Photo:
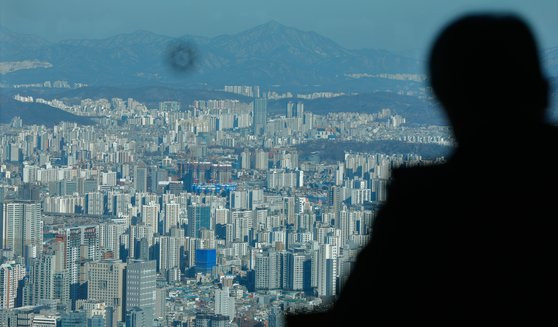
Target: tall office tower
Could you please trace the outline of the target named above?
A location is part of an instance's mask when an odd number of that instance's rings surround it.
[[[148,169],[142,164],[134,167],[134,187],[137,193],[138,192],[148,192],[147,183]]]
[[[30,275],[32,297],[31,301],[33,305],[39,305],[43,301],[54,300],[54,282],[56,259],[56,255],[44,254],[33,260]]]
[[[25,267],[19,263],[13,262],[7,262],[0,265],[0,309],[11,309],[15,307],[15,300],[17,296],[18,290],[18,285],[20,281],[24,278],[26,274]]]
[[[215,290],[214,302],[215,304],[215,314],[219,315],[228,316],[230,323],[234,319],[236,314],[235,307],[235,299],[230,296],[230,292],[229,287],[222,287],[224,288]]]
[[[103,260],[96,262],[87,262],[86,267],[88,283],[87,282],[88,299],[104,301],[109,306],[113,308],[115,319],[112,327],[116,327],[116,322],[124,319],[123,311],[124,291],[125,287],[124,282],[126,264],[119,260]]]
[[[272,250],[256,255],[255,274],[255,288],[265,290],[280,289],[286,286],[286,252],[279,252]]]
[[[254,165],[255,169],[262,170],[268,170],[269,166],[269,153],[263,150],[264,149],[260,149],[255,152],[255,161]]]
[[[203,204],[193,204],[188,206],[187,211],[188,222],[187,231],[187,236],[192,237],[200,237],[200,230],[203,228],[207,229],[211,229],[211,223],[210,206]]]
[[[142,206],[142,220],[145,224],[150,226],[153,227],[154,231],[157,232],[158,230],[159,213],[160,209],[159,204],[154,202],[150,202],[150,203]]]
[[[322,244],[318,250],[317,263],[317,296],[334,296],[336,293],[337,265],[338,247],[330,244]]]
[[[137,311],[136,309],[141,309],[144,315],[143,324],[136,326],[150,327],[153,325],[155,301],[156,297],[156,261],[130,260],[128,262],[126,273],[126,312]]]
[[[180,213],[180,206],[178,203],[172,202],[170,203],[165,203],[164,206],[164,227],[165,233],[169,233],[172,227],[177,227],[179,223]]]
[[[267,99],[263,98],[258,98],[254,100],[253,109],[253,134],[258,136],[262,135],[265,131],[267,119]]]
[[[41,204],[36,202],[20,201],[4,202],[2,213],[2,223],[0,228],[2,239],[2,248],[8,248],[13,250],[15,255],[21,256],[27,258],[36,257],[42,250],[42,234]]]

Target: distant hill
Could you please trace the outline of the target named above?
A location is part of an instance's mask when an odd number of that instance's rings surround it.
[[[350,79],[343,76],[348,73],[415,73],[419,71],[419,61],[386,51],[370,49],[360,50],[350,50],[319,34],[300,30],[272,21],[237,34],[208,38],[186,35],[179,38],[173,38],[145,31],[123,34],[100,40],[68,40],[56,43],[49,43],[39,38],[15,33],[5,28],[0,28],[0,39],[3,45],[0,54],[0,61],[38,60],[52,64],[52,68],[17,71],[2,77],[6,83],[32,83],[47,80],[66,80],[99,86],[134,85],[138,86],[160,84],[187,86],[204,85],[219,87],[226,84],[240,84],[269,86],[277,85],[297,87],[319,85],[326,86]],[[186,53],[181,52],[178,57],[191,55],[195,60],[192,70],[185,74],[179,74],[171,69],[169,52],[184,48],[193,50]]]
[[[41,89],[35,88],[20,90],[21,94],[48,99],[58,99],[62,100],[67,104],[77,104],[83,99],[89,98],[95,100],[103,98],[107,99],[116,98],[120,98],[125,99],[132,98],[146,105],[150,108],[157,108],[162,101],[177,101],[182,103],[182,107],[185,108],[195,100],[226,99],[235,99],[247,103],[251,102],[253,99],[244,96],[220,91],[179,88],[160,86],[130,87],[89,87],[70,90],[60,89],[51,89],[45,88]]]
[[[84,117],[77,116],[59,109],[48,106],[48,105],[36,103],[23,103],[13,100],[13,99],[2,94],[0,98],[0,123],[9,123],[14,117],[19,116],[22,120],[24,124],[29,125],[35,124],[44,125],[51,127],[61,122],[74,122],[84,125],[88,125],[94,123],[91,119]]]

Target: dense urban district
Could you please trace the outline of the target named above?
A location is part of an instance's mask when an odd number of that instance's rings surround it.
[[[327,307],[341,291],[361,248],[367,243],[377,210],[385,200],[392,167],[443,163],[444,157],[424,157],[419,153],[383,153],[342,148],[341,157],[330,155],[344,144],[366,144],[385,141],[449,147],[454,143],[446,126],[410,126],[404,117],[388,107],[376,113],[331,113],[320,115],[305,111],[303,97],[292,97],[280,115],[268,114],[268,99],[279,97],[252,86],[228,86],[223,90],[252,98],[248,103],[234,100],[163,101],[155,109],[133,99],[82,99],[80,103],[65,103],[63,99],[45,100],[20,93],[12,99],[22,105],[39,103],[90,119],[90,124],[60,122],[52,127],[28,124],[18,116],[0,127],[0,199],[1,205],[0,326],[272,326],[284,326],[284,314]],[[303,145],[312,144],[322,151],[300,153]],[[308,98],[338,96],[325,92]]]

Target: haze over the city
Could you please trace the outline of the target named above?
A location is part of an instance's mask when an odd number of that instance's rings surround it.
[[[524,1],[520,0],[457,0],[453,1],[435,0],[423,1],[401,0],[350,0],[346,1],[328,0],[282,0],[262,1],[258,0],[214,1],[171,0],[167,1],[132,0],[111,1],[67,0],[50,1],[32,0],[27,1],[11,0],[2,0],[1,24],[17,32],[34,34],[51,41],[73,38],[104,38],[141,29],[172,36],[189,35],[212,36],[237,33],[272,20],[304,30],[311,30],[329,37],[347,48],[379,48],[412,55],[422,55],[439,28],[454,16],[470,11],[489,9],[513,11],[519,13],[531,22],[540,39],[543,48],[558,46],[558,36],[555,32],[558,28],[558,2],[551,0]]]

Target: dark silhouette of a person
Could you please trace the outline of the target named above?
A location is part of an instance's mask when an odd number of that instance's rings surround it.
[[[371,240],[358,256],[355,266],[337,301],[329,312],[287,316],[288,326],[329,326],[425,324],[445,325],[521,323],[533,325],[543,318],[556,323],[558,316],[557,299],[558,169],[557,153],[558,131],[545,122],[545,112],[548,102],[548,85],[542,71],[535,39],[526,24],[514,15],[474,14],[462,17],[448,25],[437,38],[432,48],[429,61],[430,82],[434,93],[446,112],[453,129],[458,146],[445,164],[394,170],[385,203],[374,222]]]

